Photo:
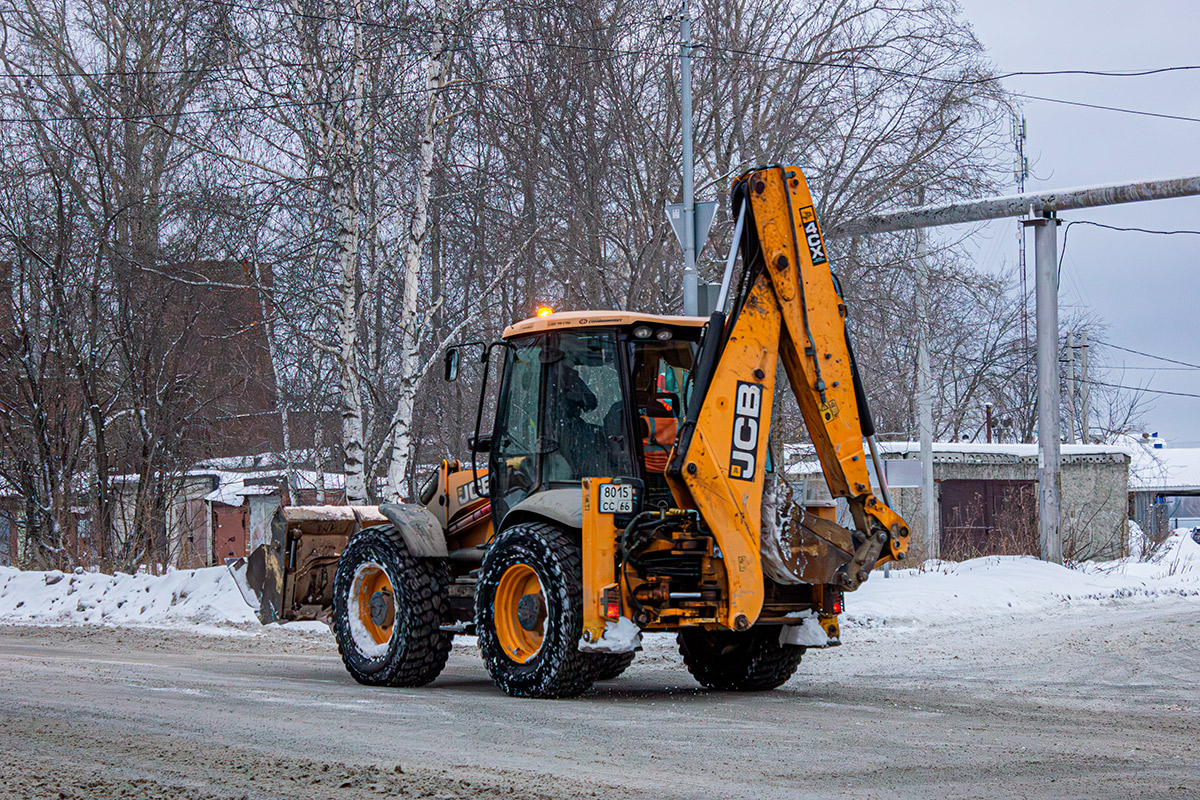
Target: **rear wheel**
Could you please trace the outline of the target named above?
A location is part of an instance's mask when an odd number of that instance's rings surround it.
[[[582,572],[580,547],[564,529],[549,523],[519,524],[499,534],[489,548],[482,565],[476,593],[476,626],[481,654],[494,683],[509,695],[520,697],[559,698],[579,695],[593,684],[595,665],[591,657],[577,649],[582,630]]]
[[[369,685],[418,686],[432,682],[443,669],[450,651],[453,634],[439,630],[449,605],[447,574],[443,563],[413,557],[395,526],[381,526],[360,531],[349,542],[340,559],[334,581],[333,629],[345,667],[358,682]]]
[[[724,631],[711,631],[699,628],[687,628],[679,632],[677,639],[685,664],[689,671],[702,685],[716,690],[756,691],[773,689],[783,684],[793,675],[801,660],[805,647],[779,644],[780,629],[776,627],[763,627],[744,632]]]

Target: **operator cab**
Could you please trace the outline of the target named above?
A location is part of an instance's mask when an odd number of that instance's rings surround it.
[[[705,320],[700,318],[614,313],[568,312],[538,317],[516,323],[504,332],[505,356],[495,421],[488,449],[493,519],[499,521],[517,503],[536,492],[579,485],[583,477],[638,478],[646,488],[647,503],[673,502],[662,473],[687,403],[691,372]]]

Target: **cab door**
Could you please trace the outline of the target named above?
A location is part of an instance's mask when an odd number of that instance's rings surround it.
[[[543,397],[545,336],[535,336],[511,341],[506,350],[504,370],[490,450],[489,464],[490,491],[494,521],[500,521],[510,508],[530,494],[538,484],[537,446],[541,432],[541,401]]]

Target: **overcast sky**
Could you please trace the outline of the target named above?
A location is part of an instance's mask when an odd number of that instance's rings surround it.
[[[1077,69],[1124,70],[1200,64],[1200,4],[1193,0],[1145,0],[1141,3],[1071,0],[1050,3],[1027,0],[959,0],[963,12],[1000,71]],[[1200,365],[1200,236],[1159,236],[1074,225],[1069,233],[1060,289],[1060,304],[1091,307],[1109,327],[1105,340],[1119,346]],[[1029,191],[1200,174],[1200,123],[1157,119],[1027,100],[1023,109],[1028,122]],[[1200,74],[1200,70],[1145,77],[1050,76],[1009,78],[1004,83],[1012,91],[1083,102],[1200,118]],[[1090,220],[1123,227],[1200,230],[1200,197],[1065,212],[1063,220]],[[1111,382],[1200,395],[1200,370],[1148,370],[1143,367],[1175,367],[1114,349],[1108,358],[1112,365],[1139,368],[1108,372]],[[1200,398],[1152,395],[1144,425],[1176,443],[1200,443]],[[1006,221],[984,226],[975,244],[981,266],[990,270],[1013,269],[1017,258],[1015,223]],[[1032,234],[1028,249],[1030,289],[1033,285]]]

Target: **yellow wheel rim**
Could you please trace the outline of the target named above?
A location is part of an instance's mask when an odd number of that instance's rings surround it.
[[[494,605],[494,623],[498,641],[508,656],[517,662],[524,663],[536,656],[542,645],[545,629],[546,608],[543,590],[536,571],[527,564],[516,564],[507,568],[501,577],[496,590]]]
[[[380,565],[372,563],[366,563],[358,568],[356,593],[357,617],[363,628],[376,645],[386,644],[392,635],[395,618],[395,591],[391,580]]]

